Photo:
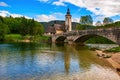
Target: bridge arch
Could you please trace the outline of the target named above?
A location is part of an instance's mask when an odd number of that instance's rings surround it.
[[[56,42],[64,42],[64,41],[66,38],[66,36],[58,36],[55,41]]]
[[[103,35],[90,34],[85,34],[87,35],[81,35],[77,37],[72,41],[76,43],[80,42],[84,43],[84,42],[93,37],[96,37],[97,36],[105,38],[115,43],[117,43],[115,41],[110,38]]]

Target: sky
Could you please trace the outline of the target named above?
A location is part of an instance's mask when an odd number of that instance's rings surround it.
[[[34,18],[36,21],[43,22],[48,22],[52,20],[65,20],[65,15],[68,8],[70,8],[70,10],[72,17],[72,21],[75,22],[79,22],[81,16],[90,15],[91,15],[95,24],[97,21],[101,21],[102,22],[105,17],[109,17],[113,19],[115,23],[115,21],[120,21],[120,0],[0,0],[0,16],[6,17],[6,16],[19,17],[24,16],[29,19],[30,19]]]

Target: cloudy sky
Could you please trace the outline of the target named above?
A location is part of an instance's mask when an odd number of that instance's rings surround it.
[[[77,22],[79,22],[80,17],[86,15],[91,15],[93,17],[94,23],[99,20],[100,21],[101,21],[105,18],[103,17],[109,17],[113,19],[115,21],[119,21],[120,19],[120,0],[0,0],[0,15],[4,17],[12,15],[10,16],[16,17],[25,16],[27,18],[33,18],[38,21],[43,22],[43,21],[47,21],[47,22],[51,20],[64,20],[64,17],[66,13],[67,8],[69,7],[71,12],[72,17],[72,21]]]

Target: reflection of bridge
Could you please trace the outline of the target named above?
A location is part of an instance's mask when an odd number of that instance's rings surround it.
[[[67,32],[61,34],[57,34],[52,36],[52,42],[65,42],[63,41],[73,42],[77,43],[78,42],[82,43],[90,38],[94,36],[101,36],[106,38],[120,45],[120,28],[107,28],[105,29],[96,29],[82,30],[77,31],[79,30],[75,31],[77,30],[75,30]]]

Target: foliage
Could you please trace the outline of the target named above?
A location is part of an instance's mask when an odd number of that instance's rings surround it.
[[[20,17],[14,18],[10,16],[11,17],[4,17],[4,18],[0,16],[0,40],[4,40],[4,38],[7,33],[12,34],[19,34],[23,36],[28,35],[34,36],[38,35],[42,35],[44,31],[44,29],[42,25],[38,22],[33,19],[27,19],[24,17]]]
[[[80,21],[80,25],[79,23],[76,27],[76,30],[82,30],[94,28],[95,27],[91,24],[93,24],[93,20],[91,16],[89,15],[85,15],[87,16],[81,16]]]
[[[5,35],[5,41],[17,41],[22,39],[22,36],[19,34],[7,34],[9,35]]]
[[[120,21],[118,22],[117,22],[109,24],[98,26],[99,25],[95,26],[89,25],[84,25],[78,24],[75,28],[75,30],[80,30],[93,29],[106,28],[119,27],[120,27]]]
[[[104,51],[107,52],[120,52],[120,47],[116,47],[112,48]]]
[[[104,26],[103,24],[102,26],[102,23],[99,21],[97,21],[95,25],[97,26],[92,26],[93,22],[93,20],[91,16],[89,15],[85,15],[87,16],[81,16],[80,20],[80,24],[77,25],[75,29],[78,30],[92,29],[105,28],[116,27],[120,27],[120,21],[114,23],[112,19],[108,17],[105,17],[103,21]]]
[[[76,27],[76,30],[83,30],[85,28],[81,25],[79,23]]]
[[[96,44],[100,43],[101,44],[111,44],[115,43],[105,38],[100,36],[96,36],[96,37],[91,38],[86,41],[86,43],[91,43]]]
[[[93,24],[93,20],[91,16],[92,15],[88,15],[84,16],[81,16],[80,20],[80,24],[85,25],[92,25]]]
[[[50,37],[48,36],[42,36],[40,37],[42,41],[44,40],[46,40],[44,41],[49,40]]]
[[[111,18],[107,17],[105,17],[103,21],[103,23],[104,25],[113,23],[113,20]]]
[[[96,26],[88,25],[83,25],[79,24],[76,26],[76,30],[83,30],[88,29],[92,29]]]
[[[43,26],[40,24],[41,23],[35,22],[35,27],[33,29],[33,34],[31,35],[38,35],[42,36],[42,35],[44,32],[44,28],[39,26]]]
[[[27,19],[24,17],[19,17],[15,18],[11,17],[5,17],[4,20],[5,24],[7,24],[10,29],[10,33],[19,34],[23,35],[23,36],[28,34],[33,35],[35,34],[33,33],[37,32],[34,30],[39,29],[35,27],[40,27],[39,31],[40,33],[38,34],[42,35],[44,30],[43,26],[38,22],[33,19]]]
[[[19,34],[7,34],[6,36],[5,34],[5,39],[4,40],[8,42],[12,42],[10,41],[14,42],[22,40],[30,40],[36,42],[41,42],[39,41],[46,42],[48,40],[49,40],[50,37],[46,36],[34,35],[36,36],[25,35],[27,36],[22,36]]]
[[[5,36],[9,31],[9,29],[7,25],[5,24],[4,23],[3,19],[4,18],[0,17],[0,40],[2,40],[3,41],[5,37]]]
[[[116,27],[120,27],[120,21],[113,23],[100,26],[98,26],[94,27],[94,29],[103,28],[111,28]]]
[[[35,37],[34,35],[33,41],[36,42],[50,42],[48,40],[51,38],[47,36],[43,36],[37,35]]]

